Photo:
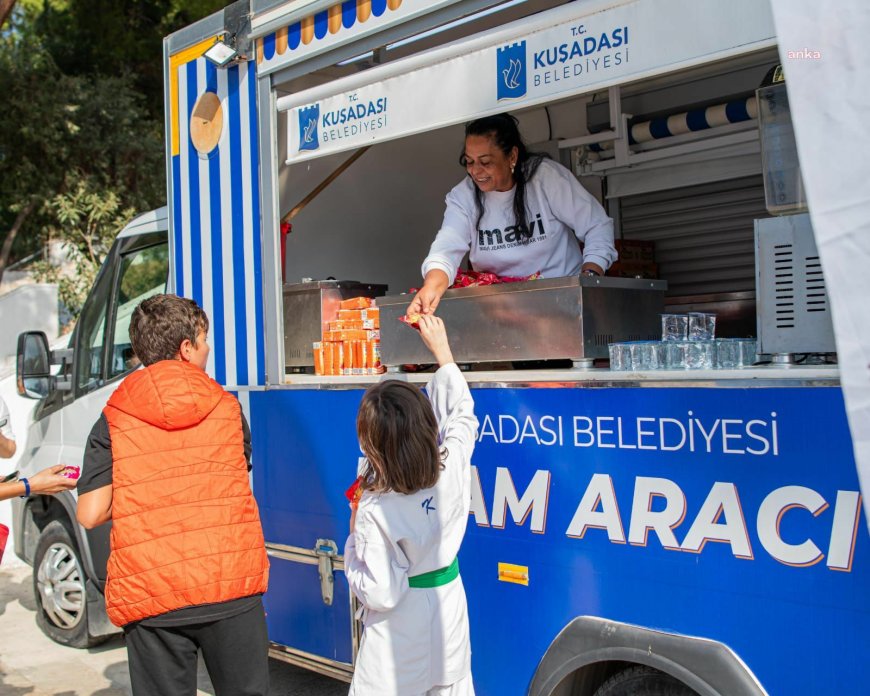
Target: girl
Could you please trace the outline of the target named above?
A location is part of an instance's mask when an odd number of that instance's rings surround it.
[[[443,322],[430,315],[419,318],[420,335],[440,366],[427,388],[429,399],[415,386],[389,379],[367,390],[358,413],[357,430],[361,448],[366,457],[362,478],[363,493],[351,517],[351,532],[345,547],[345,571],[350,587],[363,606],[364,631],[350,692],[350,696],[473,696],[466,598],[456,559],[465,532],[470,506],[470,460],[477,434],[477,422],[469,389],[451,354]]]

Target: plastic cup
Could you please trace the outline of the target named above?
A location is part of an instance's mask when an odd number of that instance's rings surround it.
[[[753,366],[757,360],[757,343],[755,339],[739,339],[742,366]]]
[[[608,345],[610,360],[610,369],[614,371],[627,371],[632,369],[631,345],[627,343],[614,343]]]
[[[680,342],[672,341],[663,344],[664,350],[664,361],[666,369],[675,370],[687,369],[686,358],[686,350],[689,342],[684,341]]]
[[[685,365],[687,369],[712,369],[714,363],[715,343],[712,341],[687,341],[685,351]]]
[[[654,370],[661,369],[665,366],[664,347],[663,343],[656,341],[640,341],[630,344],[632,369],[637,371]]]
[[[716,315],[712,313],[693,312],[688,314],[688,340],[695,341],[710,341],[715,339],[715,335]]]
[[[687,340],[688,322],[688,316],[684,314],[672,314],[666,313],[661,315],[662,325],[662,341],[669,342]]]
[[[734,369],[743,366],[742,357],[742,344],[741,339],[725,338],[727,339],[716,339],[716,367],[720,369]]]

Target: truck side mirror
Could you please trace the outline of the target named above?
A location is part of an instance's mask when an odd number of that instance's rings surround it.
[[[51,365],[62,362],[69,357],[70,351],[57,351],[53,353],[49,350],[47,338],[44,332],[38,331],[32,331],[19,334],[17,349],[16,376],[16,384],[19,395],[29,398],[41,399],[47,396],[53,389],[68,390],[71,386],[70,382],[59,380],[50,374]]]

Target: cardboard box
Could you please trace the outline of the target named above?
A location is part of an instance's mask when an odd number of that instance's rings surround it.
[[[326,375],[324,363],[324,350],[322,342],[313,342],[314,368],[315,375]]]
[[[339,319],[328,322],[328,331],[355,330],[372,330],[381,328],[379,320],[367,319],[369,320],[361,320]]]
[[[326,342],[362,340],[378,340],[380,337],[380,330],[375,330],[348,329],[344,330],[326,331],[323,335],[323,341]]]
[[[615,246],[618,253],[618,261],[627,262],[655,262],[655,247],[654,242],[642,240],[616,239]]]
[[[374,300],[369,297],[355,297],[340,301],[339,309],[365,309],[373,306]]]

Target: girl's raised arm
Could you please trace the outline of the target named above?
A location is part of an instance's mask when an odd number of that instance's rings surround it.
[[[434,410],[439,429],[439,443],[443,445],[452,440],[462,449],[466,460],[469,460],[476,441],[478,421],[474,414],[474,404],[466,380],[453,360],[444,324],[440,318],[430,315],[422,315],[419,320],[421,338],[433,354],[440,367],[426,388]]]

